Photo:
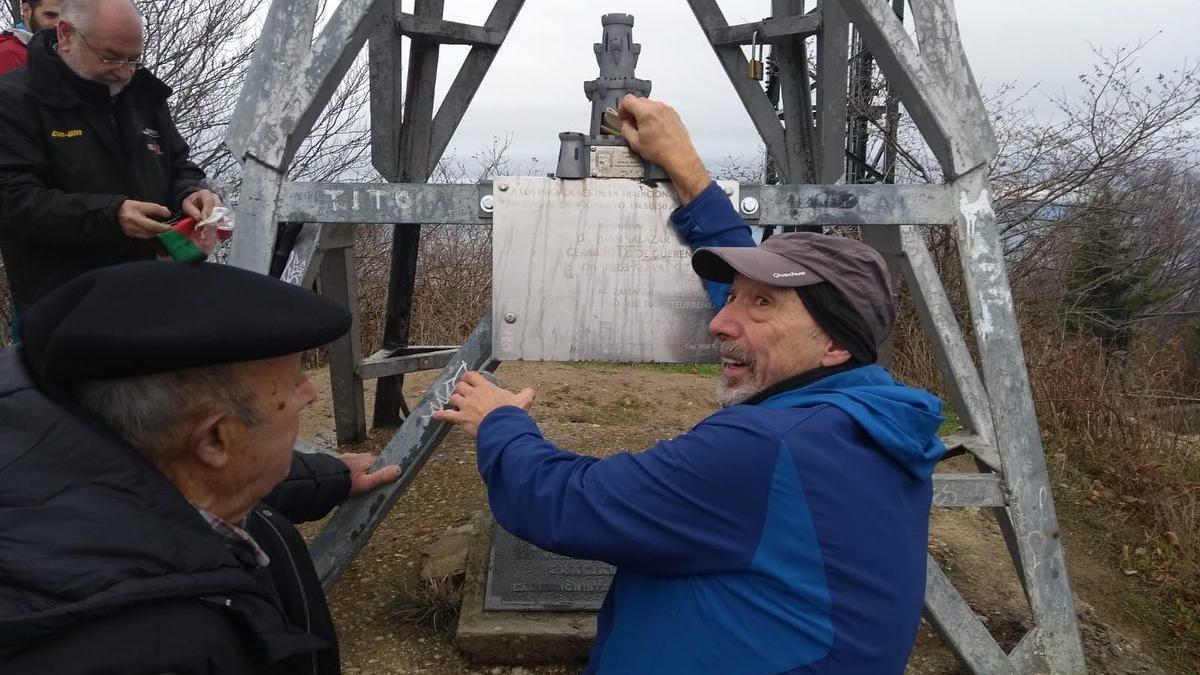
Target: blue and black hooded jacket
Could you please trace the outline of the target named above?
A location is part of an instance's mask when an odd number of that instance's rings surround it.
[[[928,393],[897,384],[881,366],[863,366],[835,373],[751,405],[732,406],[715,413],[684,434],[643,451],[598,459],[565,452],[544,439],[534,420],[517,407],[500,408],[486,417],[479,429],[478,464],[496,520],[515,535],[556,553],[611,562],[619,568],[601,611],[588,673],[901,673],[916,636],[922,606],[932,471],[945,450],[935,434],[942,421],[940,401]],[[674,215],[674,221],[692,245],[753,243],[723,194],[705,194]]]

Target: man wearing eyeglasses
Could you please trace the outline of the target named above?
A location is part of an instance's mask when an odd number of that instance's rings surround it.
[[[0,247],[18,315],[40,295],[93,268],[156,257],[155,236],[169,228],[162,223],[174,214],[204,217],[220,204],[219,196],[203,187],[204,174],[188,157],[190,151],[173,124],[166,102],[172,90],[142,67],[143,33],[141,16],[130,0],[63,0],[57,31],[40,31],[30,42],[28,67],[0,76]]]

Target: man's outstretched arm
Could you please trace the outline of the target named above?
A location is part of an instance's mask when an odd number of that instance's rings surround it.
[[[688,433],[636,454],[623,453],[603,459],[578,455],[561,450],[546,440],[524,409],[532,402],[532,389],[515,394],[495,386],[476,373],[466,373],[448,402],[453,407],[435,412],[434,419],[459,425],[477,438],[477,465],[488,490],[489,504],[498,523],[513,534],[550,551],[579,558],[597,559],[645,573],[680,574],[723,572],[746,569],[758,546],[765,520],[770,481],[780,451],[778,440],[730,416],[707,420]]]
[[[681,205],[670,215],[673,225],[691,248],[722,246],[755,246],[751,233],[721,188],[710,177],[679,116],[669,105],[655,100],[626,95],[620,103],[619,114],[622,120],[622,133],[632,149],[645,159],[663,167],[674,185]],[[704,285],[710,299],[718,310],[723,306],[730,285],[705,280]]]

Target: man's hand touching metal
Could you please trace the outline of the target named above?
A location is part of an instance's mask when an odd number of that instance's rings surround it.
[[[185,215],[192,217],[198,222],[208,217],[216,207],[221,206],[221,198],[215,193],[206,189],[202,189],[188,195],[182,202],[181,207]]]
[[[449,407],[433,412],[433,419],[454,424],[462,428],[473,437],[477,436],[479,426],[488,414],[500,407],[513,406],[528,410],[532,404],[535,396],[534,389],[526,388],[517,393],[512,393],[493,384],[478,372],[472,371],[465,374],[456,387],[448,402]]]
[[[149,239],[171,228],[158,220],[170,217],[170,211],[165,207],[158,204],[127,199],[120,205],[117,215],[118,222],[124,234],[130,238],[139,239]]]
[[[375,460],[375,456],[369,453],[342,453],[336,456],[348,467],[351,481],[349,495],[352,496],[364,493],[395,481],[400,477],[400,468],[396,465],[388,465],[372,471],[371,467]]]
[[[681,204],[689,202],[709,185],[711,179],[691,141],[688,132],[675,110],[668,105],[659,101],[627,94],[620,101],[618,111],[622,124],[621,132],[631,148],[646,160],[662,166],[675,186]]]

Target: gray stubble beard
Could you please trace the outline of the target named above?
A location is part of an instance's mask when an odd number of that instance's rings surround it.
[[[732,386],[726,377],[718,375],[716,386],[716,393],[718,401],[723,408],[740,404],[758,394],[763,389],[762,384],[759,380],[756,364],[747,352],[736,345],[723,341],[717,344],[718,355],[736,359],[744,363],[748,368],[749,382],[739,386]]]

